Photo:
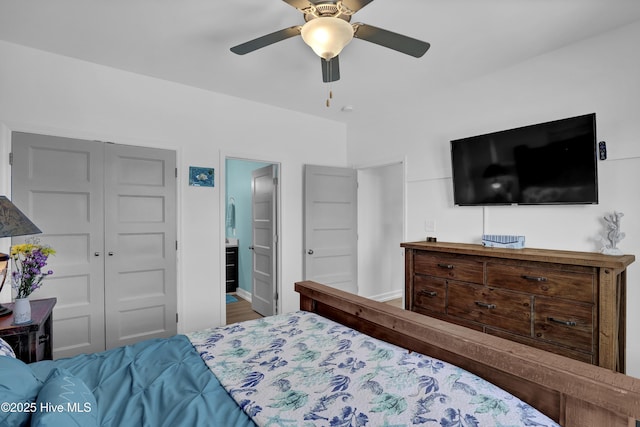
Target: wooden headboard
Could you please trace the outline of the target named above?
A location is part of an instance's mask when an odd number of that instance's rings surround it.
[[[623,374],[486,334],[355,295],[314,282],[307,281],[295,283],[295,289],[300,295],[300,308],[323,316],[385,341],[455,364],[501,387],[537,409],[565,427],[636,427],[636,420],[640,418],[640,380]]]

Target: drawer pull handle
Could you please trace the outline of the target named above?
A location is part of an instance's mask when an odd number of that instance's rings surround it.
[[[437,296],[437,292],[435,291],[431,291],[421,290],[419,293],[419,295],[423,295],[429,297],[435,297]]]
[[[577,322],[573,321],[569,321],[561,320],[550,317],[549,316],[548,320],[555,323],[561,324],[567,326],[577,326]]]
[[[453,269],[454,267],[453,265],[449,264],[442,263],[438,263],[437,266],[441,268],[448,269]]]
[[[40,335],[38,338],[39,344],[42,344],[48,341],[49,341],[49,335]]]
[[[539,282],[543,282],[547,281],[547,278],[545,277],[532,276],[526,275],[522,275],[521,277],[526,280]]]
[[[475,303],[477,306],[489,309],[494,309],[498,307],[494,304],[492,304],[480,301],[475,301]]]

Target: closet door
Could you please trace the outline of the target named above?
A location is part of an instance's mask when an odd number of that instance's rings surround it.
[[[53,351],[55,359],[85,352],[95,352],[149,338],[170,336],[176,333],[176,201],[175,152],[171,151],[16,132],[12,134],[12,199],[43,232],[38,238],[56,249],[57,254],[49,258],[54,275],[46,279],[44,286],[33,294],[33,298],[55,297]],[[29,236],[13,238],[12,244],[23,243]]]
[[[176,285],[176,159],[174,151],[110,144],[105,145],[105,233],[106,265],[105,288],[106,329],[106,347],[110,348],[128,344],[149,338],[166,337],[176,334],[177,291]]]
[[[12,169],[12,200],[44,233],[39,235],[14,237],[11,244],[23,243],[30,237],[36,237],[56,250],[57,254],[49,258],[48,266],[54,271],[54,275],[46,279],[44,285],[32,295],[32,299],[55,297],[53,356],[57,358],[83,353],[105,350],[104,305],[104,267],[103,144],[91,141],[15,132],[12,135],[13,164]]]

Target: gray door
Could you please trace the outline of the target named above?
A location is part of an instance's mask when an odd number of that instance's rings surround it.
[[[44,232],[37,238],[56,249],[57,254],[49,258],[48,266],[54,271],[54,275],[46,279],[44,285],[33,294],[32,298],[57,297],[57,303],[54,310],[53,358],[65,357],[84,352],[100,351],[105,349],[104,309],[104,265],[103,144],[90,141],[14,132],[12,136],[13,165],[12,170],[12,201]],[[13,237],[12,244],[24,243],[30,236]]]
[[[12,198],[43,231],[40,240],[53,246],[58,252],[48,263],[55,272],[35,294],[34,298],[55,297],[53,350],[55,358],[70,356],[84,352],[93,352],[151,337],[173,335],[176,330],[176,259],[175,152],[24,133],[13,133]],[[26,240],[26,236],[12,239],[14,244]]]
[[[304,186],[304,242],[305,248],[304,269],[305,279],[315,281],[353,293],[358,293],[357,276],[357,173],[355,169],[323,166],[305,165]]]
[[[276,293],[277,273],[276,261],[277,229],[276,225],[277,193],[277,169],[274,164],[252,171],[252,230],[253,240],[252,309],[265,317],[276,313],[277,298]]]
[[[105,281],[106,347],[111,348],[150,338],[167,337],[176,334],[176,293],[176,202],[175,151],[110,144],[105,145]]]

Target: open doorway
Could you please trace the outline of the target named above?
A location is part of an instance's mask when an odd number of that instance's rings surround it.
[[[359,295],[381,301],[402,300],[404,285],[404,252],[400,245],[404,239],[405,231],[404,193],[405,169],[403,160],[394,163],[358,168],[358,267]]]
[[[405,161],[399,161],[388,164],[354,168],[305,165],[304,218],[305,280],[314,280],[353,293],[380,301],[402,300],[404,287],[404,252],[400,246],[405,237]]]
[[[279,164],[254,160],[227,157],[225,161],[225,242],[226,284],[225,288],[227,319],[227,324],[276,313],[277,303],[276,299],[278,282],[277,260],[278,252],[277,248],[278,202],[278,187]],[[271,175],[265,175],[264,171],[270,171]]]

